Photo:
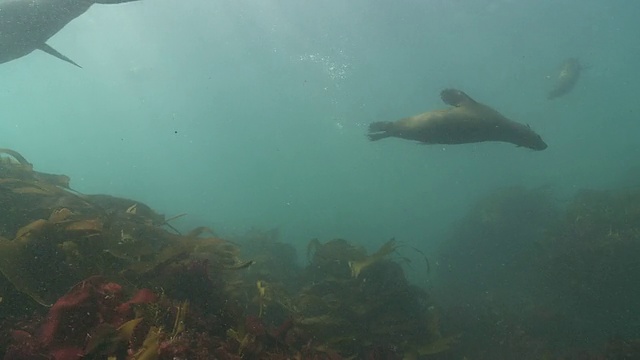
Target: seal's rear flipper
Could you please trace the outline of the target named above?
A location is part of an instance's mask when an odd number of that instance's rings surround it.
[[[45,43],[42,44],[42,45],[37,48],[49,54],[62,60],[70,63],[80,68],[82,68],[81,66],[74,62],[74,61],[63,55],[53,48]]]
[[[380,140],[391,136],[386,133],[377,133],[375,134],[368,134],[367,137],[368,137],[370,141],[375,141]]]
[[[374,122],[369,125],[369,132],[368,136],[369,140],[374,141],[382,139],[391,136],[388,132],[389,129],[392,124],[391,122],[383,121],[378,122]]]
[[[370,124],[368,130],[373,133],[374,132],[384,132],[388,131],[389,127],[392,126],[392,122],[384,121],[380,121],[378,122],[374,122]]]
[[[474,103],[476,102],[467,95],[467,94],[462,91],[455,89],[446,89],[441,91],[441,98],[443,102],[449,105],[457,107],[462,105],[465,103]]]

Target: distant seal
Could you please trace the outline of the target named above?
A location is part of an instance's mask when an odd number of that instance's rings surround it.
[[[506,142],[535,150],[543,150],[547,148],[547,144],[542,140],[541,136],[534,132],[529,126],[512,121],[505,117],[495,110],[485,105],[475,101],[462,91],[454,89],[446,89],[441,92],[441,98],[445,103],[455,107],[448,109],[432,111],[390,122],[375,122],[370,124],[368,138],[373,141],[389,137],[395,137],[422,142],[428,144],[459,144],[492,141]]]
[[[560,97],[568,93],[573,89],[579,78],[582,68],[580,62],[575,58],[569,58],[562,63],[560,70],[553,88],[548,94],[547,98],[550,100]]]
[[[46,44],[47,40],[53,36],[71,21],[85,12],[95,3],[104,4],[115,4],[129,2],[138,0],[0,0],[0,63],[4,63],[27,55],[37,49],[41,50],[62,60],[70,63],[79,67],[78,64]]]

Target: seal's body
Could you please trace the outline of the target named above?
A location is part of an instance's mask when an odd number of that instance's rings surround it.
[[[114,4],[134,1],[138,0],[0,0],[0,63],[4,63],[27,55],[37,49],[44,51],[60,59],[78,66],[75,62],[46,44],[47,40],[53,36],[71,21],[85,12],[95,3],[106,4]]]
[[[554,86],[552,90],[548,94],[547,98],[550,100],[560,97],[568,93],[573,89],[579,78],[581,73],[582,67],[579,61],[575,58],[571,58],[564,61],[561,67]]]
[[[441,92],[441,97],[444,102],[455,107],[448,109],[428,112],[391,122],[375,122],[369,125],[369,139],[373,141],[389,137],[395,137],[422,142],[428,144],[459,144],[492,141],[508,142],[535,150],[544,150],[548,145],[529,126],[512,121],[508,119],[495,110],[483,104],[476,102],[463,92],[455,89],[446,89]]]

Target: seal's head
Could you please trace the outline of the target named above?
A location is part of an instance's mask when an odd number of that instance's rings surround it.
[[[541,136],[532,130],[529,125],[523,125],[519,132],[518,130],[519,135],[517,137],[514,142],[519,146],[529,148],[538,151],[546,149],[548,146],[543,140]]]

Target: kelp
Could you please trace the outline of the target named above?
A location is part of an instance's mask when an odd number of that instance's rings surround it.
[[[441,243],[438,253],[439,271],[437,281],[441,283],[443,300],[457,305],[468,303],[469,299],[479,299],[495,291],[505,291],[505,302],[518,306],[518,297],[512,295],[522,289],[528,291],[537,271],[532,256],[540,250],[540,243],[546,236],[546,232],[561,214],[561,210],[550,187],[529,188],[521,187],[507,187],[495,191],[479,199],[460,220],[455,223],[449,237]]]
[[[152,284],[162,269],[178,261],[186,261],[195,254],[205,254],[210,266],[232,269],[242,269],[252,264],[239,258],[236,246],[214,236],[200,237],[207,229],[197,229],[184,236],[168,233],[163,227],[166,223],[164,216],[158,214],[141,202],[104,195],[84,195],[68,191],[68,182],[60,181],[61,177],[35,172],[32,165],[16,152],[4,148],[0,153],[10,154],[18,162],[4,158],[0,163],[0,196],[6,204],[12,204],[1,211],[5,221],[0,228],[0,271],[20,291],[24,292],[40,304],[49,305],[75,282],[96,274],[114,277],[123,277],[133,282]],[[25,223],[25,215],[32,218]]]
[[[427,328],[426,326],[427,333],[422,342],[415,344],[410,348],[405,351],[405,359],[408,360],[417,359],[421,356],[432,355],[444,352],[455,346],[460,341],[461,334],[458,334],[445,337],[441,334],[439,323],[439,314],[433,307],[429,307],[427,313]]]
[[[97,359],[109,355],[117,355],[121,357],[126,354],[128,346],[134,335],[136,327],[143,320],[139,318],[126,319],[130,317],[128,304],[153,301],[154,297],[135,295],[125,303],[122,286],[97,276],[84,280],[74,286],[51,307],[39,325],[31,331],[23,330],[14,330],[12,336],[14,340],[5,355],[5,359],[22,359],[53,358],[61,360],[86,359]]]
[[[578,192],[569,204],[563,217],[549,230],[547,238],[540,244],[541,250],[536,262],[540,268],[540,282],[552,295],[554,311],[570,321],[580,321],[589,325],[577,330],[561,324],[551,326],[556,336],[580,342],[583,338],[600,338],[605,339],[614,333],[619,337],[638,336],[630,327],[620,327],[620,319],[628,319],[628,314],[640,312],[640,306],[637,301],[640,291],[636,274],[640,273],[638,258],[640,251],[640,188],[627,188],[619,190],[585,190]]]
[[[312,241],[309,246],[309,264],[303,268],[297,263],[294,247],[278,241],[278,230],[261,231],[254,229],[241,237],[222,239],[210,227],[198,227],[183,234],[169,225],[167,219],[139,201],[105,195],[84,195],[71,190],[68,177],[35,172],[31,164],[18,153],[0,150],[11,158],[0,158],[0,198],[7,206],[0,210],[0,245],[1,297],[12,302],[29,298],[40,304],[45,317],[33,315],[27,325],[14,329],[5,356],[7,360],[43,357],[62,360],[115,358],[133,360],[196,359],[279,359],[292,358],[315,359],[368,358],[400,359],[404,356],[419,356],[446,351],[454,342],[452,337],[441,336],[434,305],[425,292],[409,284],[400,265],[390,256],[400,246],[393,238],[370,256],[364,248],[340,239],[326,242]]]
[[[59,287],[66,288],[78,279],[73,277],[74,270],[68,267],[82,263],[82,270],[86,275],[97,272],[97,263],[85,263],[78,252],[82,242],[87,242],[89,237],[100,232],[102,227],[101,223],[96,221],[74,220],[70,210],[63,208],[52,212],[48,220],[38,219],[17,230],[14,240],[0,238],[0,271],[15,285],[17,289],[27,294],[40,304],[47,305],[52,303],[51,299],[55,294],[50,287]]]
[[[373,254],[361,260],[357,261],[350,261],[349,266],[351,270],[351,275],[356,278],[358,277],[363,270],[380,261],[388,255],[392,253],[396,250],[398,246],[395,239],[391,239],[380,247],[380,249]]]
[[[637,258],[640,253],[640,188],[627,188],[606,190],[580,190],[560,206],[547,188],[529,189],[517,188],[501,189],[477,202],[458,224],[449,239],[443,242],[444,251],[439,261],[440,294],[448,295],[448,307],[443,316],[444,329],[454,332],[464,331],[464,339],[451,350],[452,358],[474,358],[478,359],[521,358],[524,353],[531,359],[611,359],[634,358],[635,350],[633,344],[638,331],[629,320],[629,315],[640,312],[637,299],[640,294],[637,278],[640,268]]]
[[[309,257],[310,263],[305,272],[305,279],[312,279],[293,297],[294,323],[301,331],[313,334],[318,348],[330,348],[343,355],[360,357],[367,356],[367,351],[382,351],[390,358],[402,358],[403,354],[409,356],[446,351],[453,343],[453,338],[443,338],[440,334],[436,318],[433,314],[435,307],[426,294],[408,283],[399,264],[387,258],[399,247],[396,240],[392,239],[382,245],[378,251],[368,256],[361,247],[357,247],[340,238],[323,244],[313,239],[309,247]],[[359,276],[366,270],[366,278]]]
[[[160,328],[155,327],[151,327],[148,332],[145,338],[141,348],[136,351],[131,358],[133,360],[154,360],[158,359],[159,355],[160,339],[162,332]]]
[[[302,270],[297,262],[295,248],[288,244],[278,241],[279,233],[277,229],[270,229],[265,231],[254,228],[242,235],[230,239],[233,243],[238,245],[243,258],[250,259],[253,261],[250,270],[247,274],[248,280],[252,283],[259,280],[270,282],[276,281],[291,287],[296,287],[297,275]]]
[[[84,349],[84,358],[90,358],[99,354],[112,354],[118,352],[118,349],[125,348],[132,338],[136,327],[143,319],[141,318],[135,318],[128,321],[116,328],[112,324],[104,323],[97,326]]]
[[[639,269],[636,255],[640,250],[640,189],[627,189],[618,191],[581,191],[568,206],[565,215],[549,232],[549,236],[541,245],[545,251],[544,261],[549,272],[556,271],[556,280],[563,280],[556,283],[570,294],[581,294],[585,299],[600,300],[606,291],[613,291],[621,286],[628,290],[634,289],[635,279],[629,275]]]

